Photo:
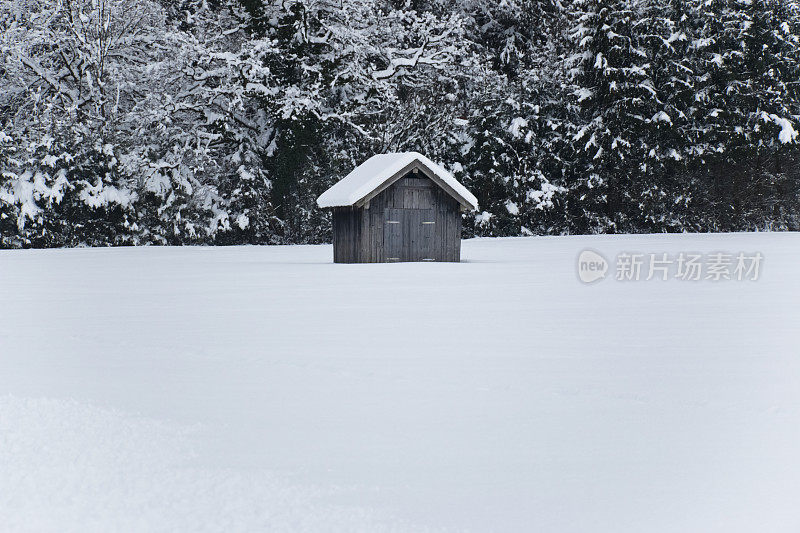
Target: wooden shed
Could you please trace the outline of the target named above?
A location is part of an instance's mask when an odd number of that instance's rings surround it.
[[[333,231],[334,263],[402,262],[411,261],[460,261],[461,233],[461,212],[478,210],[477,199],[446,170],[417,152],[374,155],[320,196],[317,201],[320,207],[333,209]]]

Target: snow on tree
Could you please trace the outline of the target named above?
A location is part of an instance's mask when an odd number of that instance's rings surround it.
[[[328,217],[313,203],[317,195],[375,152],[417,150],[453,171],[479,197],[484,213],[464,220],[467,235],[513,235],[539,233],[800,228],[799,106],[798,5],[791,0],[548,0],[544,2],[471,0],[232,0],[142,0],[8,0],[0,6],[0,246],[321,242],[330,237]]]
[[[638,22],[643,13],[640,3],[628,0],[607,1],[578,0],[573,3],[576,21],[569,34],[577,52],[566,60],[570,68],[572,105],[574,109],[571,158],[576,166],[570,178],[570,186],[573,191],[575,208],[584,212],[588,231],[626,231],[640,215],[637,204],[647,176],[661,156],[658,146],[653,144],[652,132],[661,123],[671,120],[664,110],[652,78],[650,59],[641,39],[643,27]]]
[[[764,210],[774,206],[759,205],[762,198],[773,198],[775,187],[786,187],[788,181],[781,166],[783,154],[793,149],[797,137],[798,95],[798,38],[796,13],[787,2],[777,1],[752,2],[729,0],[714,0],[701,3],[697,10],[699,23],[698,34],[693,44],[698,105],[693,118],[700,134],[696,154],[706,170],[704,184],[715,214],[722,224],[735,224],[737,220],[761,217]]]

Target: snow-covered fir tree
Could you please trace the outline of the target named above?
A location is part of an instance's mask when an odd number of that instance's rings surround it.
[[[799,44],[796,19],[792,4],[780,1],[713,0],[701,2],[696,11],[699,27],[693,46],[692,66],[696,77],[695,87],[698,105],[694,109],[693,121],[698,130],[698,141],[695,147],[698,187],[706,197],[709,209],[707,215],[717,227],[744,228],[757,223],[767,213],[773,212],[787,188],[797,189],[790,171],[796,151],[798,106]],[[786,215],[796,217],[796,211]],[[785,223],[782,217],[775,222]]]
[[[644,4],[630,0],[606,1],[578,0],[573,3],[575,22],[569,34],[577,52],[566,60],[571,73],[570,104],[574,110],[571,141],[568,146],[570,202],[569,209],[587,226],[575,228],[581,231],[630,231],[641,225],[644,214],[641,209],[640,200],[652,174],[658,171],[663,154],[654,134],[662,123],[670,122],[653,80],[651,58],[644,39],[650,28],[642,22]]]

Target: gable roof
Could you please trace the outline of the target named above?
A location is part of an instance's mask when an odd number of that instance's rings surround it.
[[[316,200],[319,207],[344,207],[364,203],[412,170],[419,169],[458,201],[462,206],[471,210],[478,210],[478,200],[446,170],[418,152],[405,152],[374,155],[355,169],[325,192]]]

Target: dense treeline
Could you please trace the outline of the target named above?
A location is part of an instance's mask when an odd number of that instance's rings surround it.
[[[800,117],[800,7],[789,0],[287,0],[7,0],[0,5],[0,247],[148,244],[320,242],[330,238],[328,215],[314,206],[317,195],[374,152],[418,150],[446,166],[479,197],[482,212],[465,217],[466,231],[479,235],[800,229],[800,179],[796,125]]]

